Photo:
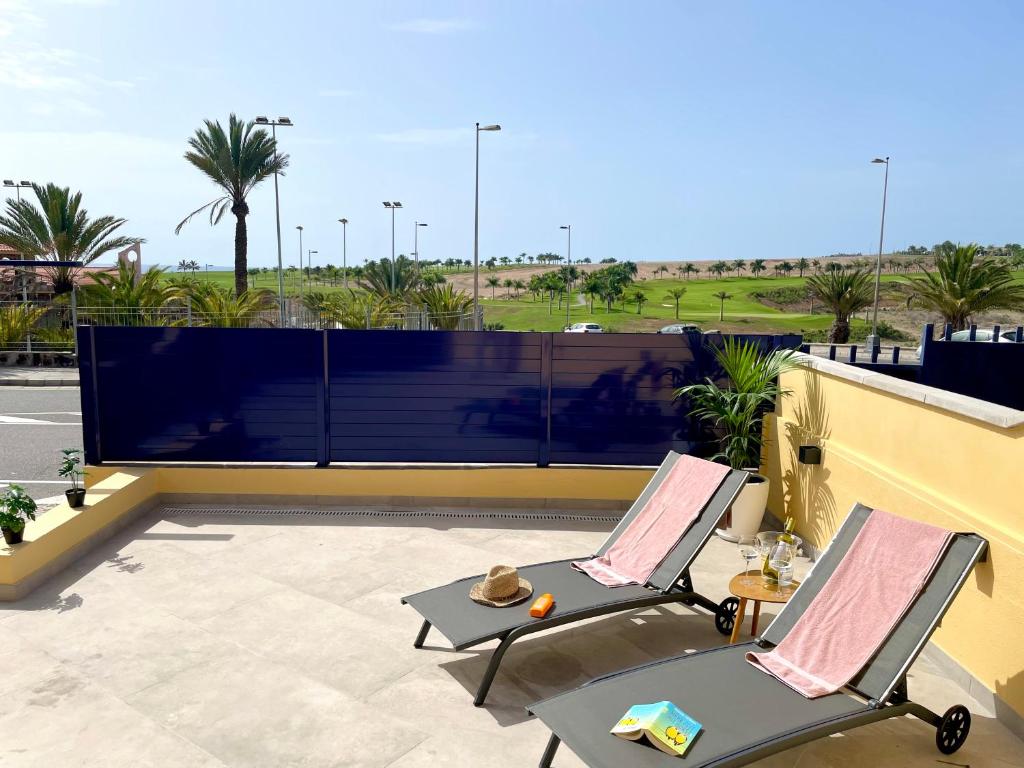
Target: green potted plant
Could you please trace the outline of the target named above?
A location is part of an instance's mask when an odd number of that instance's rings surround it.
[[[734,542],[741,536],[752,536],[758,532],[766,508],[770,480],[759,472],[764,437],[763,420],[765,413],[774,407],[776,399],[788,393],[779,384],[779,375],[795,366],[793,350],[762,350],[755,342],[726,337],[722,347],[714,350],[715,357],[728,381],[720,386],[709,378],[702,383],[685,386],[675,391],[676,398],[686,398],[692,406],[691,415],[713,428],[718,436],[719,450],[711,459],[724,462],[733,468],[750,471],[749,480],[732,506],[728,529],[718,531],[721,537]]]
[[[27,520],[36,520],[35,514],[37,507],[36,502],[26,494],[21,486],[12,483],[0,496],[0,525],[5,541],[10,545],[22,542],[24,529]]]
[[[76,449],[63,449],[61,465],[58,470],[58,475],[70,480],[72,487],[64,492],[70,507],[75,508],[83,506],[85,500],[86,490],[80,481],[85,476],[86,472],[80,468],[81,463],[80,450]]]

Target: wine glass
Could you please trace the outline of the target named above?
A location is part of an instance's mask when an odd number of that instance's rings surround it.
[[[755,560],[760,556],[761,552],[760,542],[756,536],[742,536],[738,539],[737,544],[740,556],[744,559],[745,565],[744,576],[746,582],[749,582],[749,571],[750,563]]]

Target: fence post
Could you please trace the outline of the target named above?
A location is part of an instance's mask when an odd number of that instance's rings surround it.
[[[541,333],[540,380],[540,407],[538,429],[538,446],[537,467],[547,467],[550,463],[551,439],[551,411],[553,349],[554,333]]]
[[[855,363],[857,360],[857,345],[850,345],[849,352],[849,356],[848,363]]]
[[[997,324],[993,326],[993,336],[992,341],[996,343],[1000,342],[1000,338],[1001,326]]]
[[[832,360],[836,360],[836,353],[837,349],[835,344],[830,344],[828,352],[828,359]]]
[[[1015,341],[1019,343],[1024,342],[1024,326],[1017,326],[1015,336]]]
[[[977,325],[971,324],[969,327],[969,341],[974,342],[976,339]]]
[[[186,296],[187,323],[187,327],[192,327],[192,298],[191,294]]]
[[[79,354],[79,346],[77,330],[77,293],[73,284],[70,297],[71,323],[74,343],[73,350],[77,362]]]
[[[880,343],[877,345],[872,345],[870,357],[870,363],[877,363],[880,351]]]
[[[900,352],[900,348],[898,345],[893,347],[892,354],[892,364],[899,364]]]
[[[952,323],[946,323],[944,327],[943,338],[946,341],[952,341]]]
[[[317,466],[322,467],[328,466],[330,461],[330,414],[329,373],[329,342],[328,331],[322,329],[319,333],[322,337],[322,365],[318,376],[317,399],[316,405],[319,424],[319,437],[317,443]]]

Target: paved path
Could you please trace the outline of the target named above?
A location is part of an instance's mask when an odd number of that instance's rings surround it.
[[[78,388],[0,387],[0,490],[13,482],[23,486],[30,495],[38,501],[61,497],[67,483],[56,475],[61,448],[82,448],[81,408]]]
[[[0,366],[0,386],[79,386],[79,373],[77,368],[14,366]]]

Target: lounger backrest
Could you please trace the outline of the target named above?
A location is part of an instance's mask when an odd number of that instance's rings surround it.
[[[921,651],[975,565],[983,556],[987,542],[976,534],[956,534],[925,589],[881,647],[875,656],[851,682],[850,686],[868,698],[884,702]],[[845,556],[871,511],[867,506],[856,504],[829,546],[795,594],[761,637],[768,642],[778,644],[792,628]]]
[[[599,556],[603,555],[621,535],[622,533],[637,516],[667,477],[669,473],[682,454],[669,450],[661,464],[646,486],[596,553]]]

